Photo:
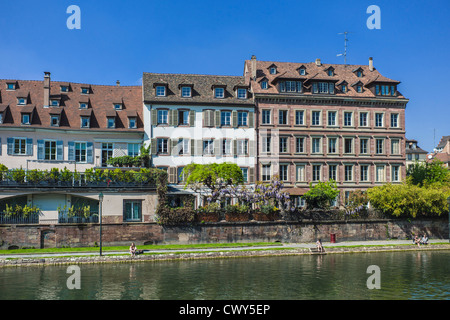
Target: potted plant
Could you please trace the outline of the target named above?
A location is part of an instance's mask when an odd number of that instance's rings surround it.
[[[218,203],[211,203],[197,209],[196,212],[196,220],[199,222],[218,222],[219,220],[220,204]]]
[[[245,205],[236,204],[234,205],[229,205],[225,207],[225,217],[227,221],[248,221],[249,219],[249,207]]]

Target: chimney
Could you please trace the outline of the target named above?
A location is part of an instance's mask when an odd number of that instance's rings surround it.
[[[43,103],[44,107],[49,107],[50,103],[50,72],[44,72],[44,99]]]
[[[116,82],[116,86],[120,86],[120,80],[117,80]]]
[[[320,59],[316,59],[316,61],[315,62],[317,66],[321,66],[321,60]]]
[[[251,60],[251,65],[252,79],[255,80],[256,80],[257,67],[256,64],[256,56],[254,55],[252,55]]]
[[[373,59],[371,56],[369,59],[369,69],[370,71],[374,71],[373,60]]]

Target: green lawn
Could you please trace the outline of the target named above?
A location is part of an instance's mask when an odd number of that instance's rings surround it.
[[[149,245],[137,246],[137,250],[164,250],[187,249],[221,248],[232,248],[250,246],[248,247],[269,246],[281,246],[281,244],[276,242],[256,242],[254,243],[214,243],[200,244],[178,245]],[[31,254],[54,253],[65,253],[88,252],[99,252],[99,247],[79,247],[75,248],[57,248],[35,249],[26,249],[4,250],[0,250],[0,255],[21,254]],[[102,246],[102,252],[115,251],[128,251],[130,246]]]

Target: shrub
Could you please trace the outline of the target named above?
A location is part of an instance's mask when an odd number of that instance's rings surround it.
[[[310,190],[303,195],[308,209],[327,209],[330,207],[330,203],[339,195],[339,190],[337,189],[336,182],[332,181],[325,182],[320,182],[313,187],[311,182],[310,186]]]

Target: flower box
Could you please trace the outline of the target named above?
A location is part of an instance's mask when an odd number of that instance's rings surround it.
[[[253,214],[253,219],[257,221],[273,221],[281,219],[279,213],[268,213],[268,214],[260,212],[258,212]]]
[[[249,221],[250,217],[248,213],[226,213],[225,217],[226,221],[233,222]]]
[[[196,216],[196,221],[199,222],[218,222],[219,220],[219,215],[216,213],[197,213]]]

